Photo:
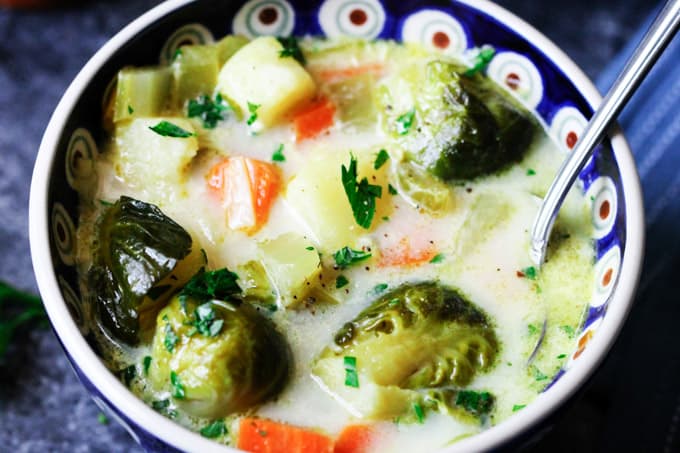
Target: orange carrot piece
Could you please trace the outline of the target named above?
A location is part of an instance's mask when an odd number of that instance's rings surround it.
[[[435,248],[431,246],[427,246],[423,248],[414,248],[408,238],[402,238],[396,246],[382,250],[380,259],[378,264],[382,267],[391,266],[413,266],[423,264],[430,261],[436,256],[437,252]]]
[[[253,453],[333,453],[333,440],[329,437],[317,432],[269,420],[254,418],[244,418],[240,420],[237,448]]]
[[[377,76],[382,75],[385,69],[383,65],[379,63],[370,63],[365,65],[354,67],[350,67],[335,69],[322,69],[317,72],[318,78],[327,83],[330,83],[342,80],[348,78],[368,73]]]
[[[372,427],[367,425],[349,425],[343,429],[335,443],[334,453],[368,453],[369,450],[374,440],[374,432]]]
[[[332,126],[334,122],[335,108],[332,102],[326,99],[322,99],[313,103],[306,108],[295,115],[294,122],[295,133],[297,142],[307,139],[315,137]]]
[[[224,160],[212,167],[207,177],[208,188],[222,200],[226,208],[229,227],[233,229],[243,229],[250,232],[254,232],[267,222],[269,213],[281,186],[281,180],[278,168],[274,164],[240,156],[236,156]]]

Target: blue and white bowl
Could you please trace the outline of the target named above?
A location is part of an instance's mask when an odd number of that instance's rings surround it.
[[[396,0],[326,0],[318,3],[306,0],[169,0],[140,17],[111,39],[85,66],[67,90],[52,117],[43,138],[33,174],[30,201],[30,237],[32,257],[40,291],[54,329],[80,380],[107,414],[121,423],[144,448],[151,451],[232,451],[178,425],[151,409],[135,396],[102,364],[84,323],[89,307],[83,303],[77,282],[75,265],[78,198],[76,188],[97,183],[92,161],[98,152],[96,142],[105,135],[101,127],[102,95],[118,70],[125,65],[141,65],[167,61],[181,44],[210,42],[230,32],[248,35],[342,35],[416,42],[445,53],[458,54],[468,48],[490,44],[498,51],[486,70],[489,76],[512,91],[541,116],[566,155],[577,140],[600,97],[593,85],[572,61],[534,28],[487,0]],[[569,360],[540,396],[522,411],[489,430],[451,446],[447,451],[477,451],[524,444],[541,433],[556,411],[581,388],[605,356],[619,332],[631,306],[643,256],[643,209],[639,181],[631,154],[622,133],[615,133],[597,152],[581,173],[577,183],[592,203],[593,241],[596,251],[594,290],[582,332],[578,333]]]

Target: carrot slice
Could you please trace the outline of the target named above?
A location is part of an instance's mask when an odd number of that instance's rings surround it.
[[[281,180],[278,168],[270,163],[240,156],[236,156],[224,160],[212,167],[208,174],[207,181],[208,187],[218,198],[222,200],[227,212],[228,226],[233,229],[242,229],[252,233],[266,223],[272,206],[280,189]]]
[[[389,266],[414,266],[426,263],[433,259],[437,253],[436,249],[432,246],[416,247],[412,245],[408,238],[403,238],[395,246],[382,250],[380,259],[378,264],[382,267]]]
[[[335,108],[332,102],[326,99],[320,99],[295,115],[294,124],[297,142],[307,139],[315,137],[332,126],[334,122]]]
[[[269,420],[253,418],[244,418],[240,420],[237,448],[254,453],[333,453],[333,440],[329,437],[317,432]]]
[[[334,449],[334,453],[368,453],[371,446],[374,440],[374,432],[371,426],[365,425],[351,425],[344,428],[336,441]]]

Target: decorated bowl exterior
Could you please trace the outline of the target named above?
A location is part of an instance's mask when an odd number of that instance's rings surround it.
[[[89,308],[80,297],[75,266],[78,199],[76,189],[96,184],[94,160],[98,153],[97,142],[103,138],[101,99],[119,69],[127,65],[145,65],[168,62],[181,44],[210,42],[232,32],[252,37],[263,35],[291,35],[350,36],[416,42],[445,54],[457,55],[473,47],[491,45],[497,50],[485,73],[537,112],[565,154],[573,147],[600,97],[587,79],[554,45],[525,23],[488,1],[435,1],[326,0],[320,3],[302,0],[252,0],[245,2],[172,0],[162,4],[125,28],[99,51],[76,78],[55,111],[42,142],[32,181],[30,215],[32,256],[40,290],[54,328],[77,374],[102,410],[121,423],[140,444],[149,451],[224,451],[225,447],[212,443],[162,417],[133,396],[96,356],[96,347],[84,322]],[[459,442],[449,450],[484,449],[523,442],[537,432],[527,430],[546,418],[583,384],[605,354],[619,330],[631,304],[642,258],[643,218],[639,181],[625,140],[617,133],[594,154],[579,176],[577,186],[590,203],[596,253],[594,289],[582,331],[575,333],[574,349],[564,366],[537,400],[519,414],[480,435]]]

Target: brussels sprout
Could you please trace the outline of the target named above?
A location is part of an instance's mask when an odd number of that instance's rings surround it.
[[[405,284],[382,296],[336,333],[333,344],[322,351],[314,364],[313,373],[325,388],[345,403],[357,416],[383,418],[398,415],[409,406],[409,401],[420,401],[425,390],[452,388],[457,389],[467,386],[477,373],[488,370],[494,363],[499,347],[495,333],[486,315],[453,289],[433,282],[414,283]],[[343,361],[347,356],[355,359],[358,384],[350,388],[337,377],[343,372]]]
[[[101,323],[117,338],[129,344],[137,344],[140,332],[152,322],[156,312],[175,290],[186,282],[205,262],[205,256],[196,248],[192,249],[192,238],[182,227],[166,216],[154,205],[123,196],[114,204],[108,208],[98,223],[98,231],[92,265],[87,276],[88,287]]]
[[[261,315],[249,304],[232,298],[228,301],[213,299],[204,302],[194,297],[179,294],[157,316],[157,325],[152,344],[152,361],[149,370],[150,383],[158,391],[170,389],[176,404],[191,415],[210,418],[221,418],[231,413],[243,411],[278,394],[286,383],[291,367],[291,354],[285,340],[270,321]]]
[[[444,61],[432,61],[425,65],[414,65],[384,85],[380,101],[388,115],[385,124],[409,157],[436,176],[446,181],[471,179],[493,173],[521,159],[534,138],[539,126],[530,113],[517,101],[488,79],[481,75],[466,76],[464,67],[456,63]],[[402,101],[396,102],[400,96],[415,104],[408,107],[404,106]],[[404,88],[411,92],[404,95]]]

